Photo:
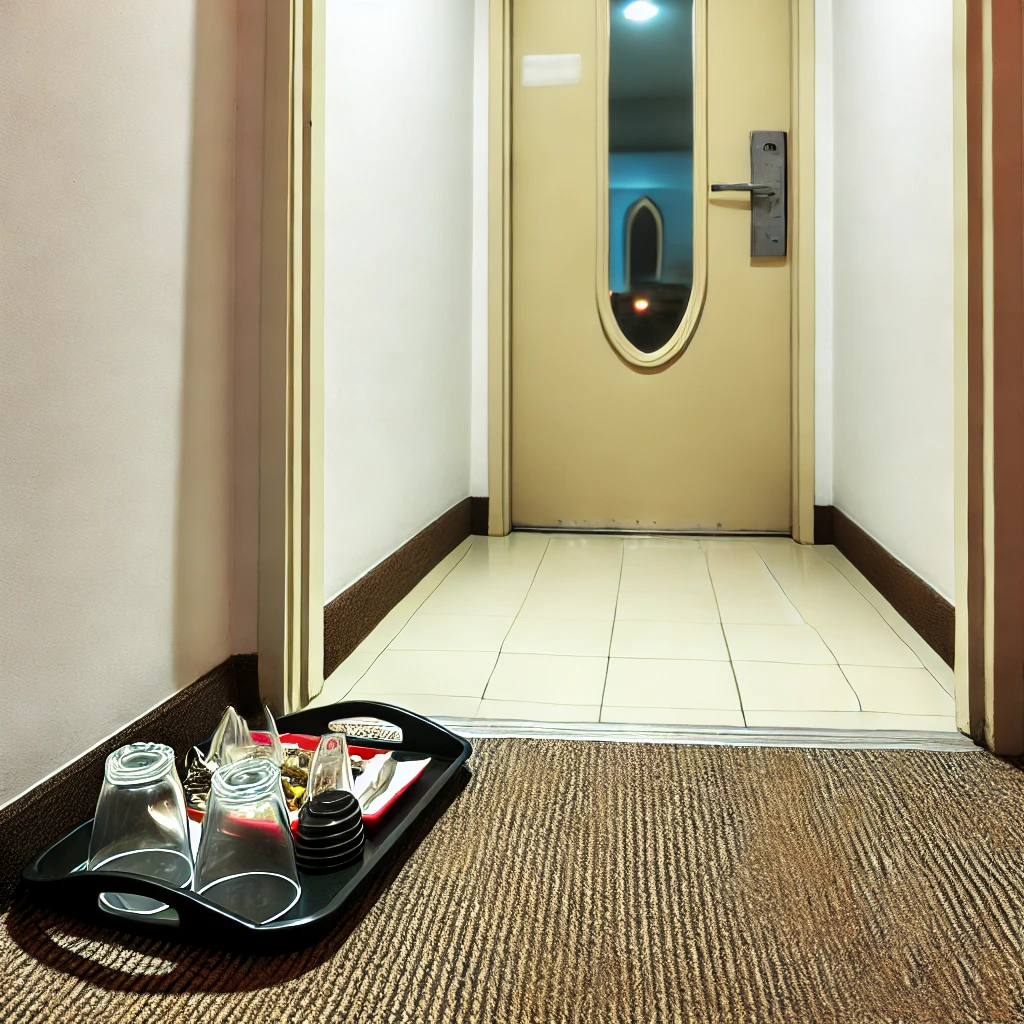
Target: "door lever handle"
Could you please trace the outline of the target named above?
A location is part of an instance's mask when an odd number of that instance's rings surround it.
[[[755,258],[768,257],[784,257],[787,253],[787,136],[786,132],[757,130],[750,133],[750,170],[747,182],[711,184],[710,193],[729,192],[747,192],[750,196],[749,204],[739,204],[738,209],[749,209],[750,225],[750,255]]]
[[[711,192],[721,192],[730,191],[749,192],[755,195],[764,196],[769,196],[775,194],[775,189],[771,184],[761,183],[719,183],[711,185]]]

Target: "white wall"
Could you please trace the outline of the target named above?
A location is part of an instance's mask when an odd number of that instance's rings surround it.
[[[833,0],[834,135],[834,458],[833,503],[949,600],[954,594],[953,460],[953,21],[950,3],[929,0]]]
[[[8,0],[0,6],[0,436],[0,804],[7,801],[223,660],[231,651],[229,616],[231,576],[231,402],[234,38],[234,0],[89,0]]]
[[[473,166],[474,0],[334,0],[327,7],[325,253],[325,601],[334,596],[469,493],[470,466]]]

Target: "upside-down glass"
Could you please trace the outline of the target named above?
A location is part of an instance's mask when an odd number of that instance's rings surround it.
[[[280,768],[268,759],[251,758],[218,768],[214,773],[196,861],[195,891],[233,913],[259,924],[267,923],[285,914],[298,900],[301,892],[296,866],[290,824],[282,786]]]
[[[193,880],[193,866],[183,791],[175,767],[173,750],[169,746],[153,743],[134,743],[120,748],[108,756],[105,763],[105,775],[97,805],[90,841],[88,867],[92,871],[118,871],[138,875],[174,888],[188,888]],[[101,894],[100,902],[113,911],[149,915],[166,909],[167,905],[156,900],[131,894],[111,892]]]
[[[346,790],[352,793],[354,782],[346,736],[342,733],[331,733],[323,735],[311,761],[306,794],[306,801],[310,800],[318,794],[332,790]]]
[[[208,759],[219,766],[226,765],[253,756],[255,746],[248,726],[233,707],[228,705],[219,723],[210,744]]]
[[[279,732],[275,719],[269,707],[264,704],[265,729],[269,741],[264,743],[253,740],[253,746],[250,756],[268,759],[280,767],[284,760],[284,755]]]

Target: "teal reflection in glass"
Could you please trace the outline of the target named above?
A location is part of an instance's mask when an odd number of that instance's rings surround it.
[[[688,304],[693,281],[693,0],[655,0],[640,8],[626,0],[610,0],[609,137],[609,284],[612,309],[620,329],[633,346],[646,354],[662,348],[678,329]]]

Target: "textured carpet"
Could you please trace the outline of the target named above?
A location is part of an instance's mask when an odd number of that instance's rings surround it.
[[[127,940],[16,904],[0,931],[0,1020],[134,1022],[252,1021],[498,1024],[502,1022],[794,1022],[798,1023],[1024,1021],[1024,772],[986,754],[646,746],[525,740],[480,741],[473,761],[476,776],[430,833],[355,916],[315,948],[281,957],[254,958],[184,949],[167,943]]]

